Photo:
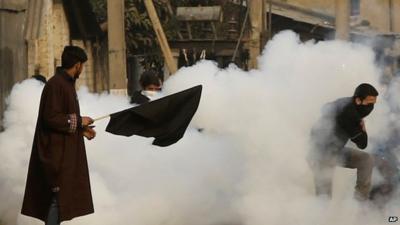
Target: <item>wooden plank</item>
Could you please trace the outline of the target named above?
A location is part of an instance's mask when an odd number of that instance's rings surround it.
[[[349,30],[350,32],[350,2],[346,0],[335,0],[335,12],[336,16],[335,25],[336,32],[335,35],[336,39],[347,40],[349,40],[350,36]]]
[[[1,0],[0,3],[0,8],[3,10],[7,10],[17,12],[23,12],[27,10],[28,2],[27,0]]]
[[[190,40],[192,40],[193,39],[191,29],[190,23],[188,22],[184,23],[186,24],[187,31],[189,39]]]
[[[229,51],[230,52],[229,56],[232,56],[233,53],[235,48],[236,42],[236,40],[218,40],[208,39],[209,40],[200,39],[198,40],[178,40],[172,41],[171,40],[170,45],[172,49],[194,49],[199,50],[206,49],[208,53],[211,52],[215,52],[218,56],[218,52],[222,52],[221,51],[225,52]]]
[[[222,16],[222,10],[221,6],[208,6],[204,7],[177,7],[177,19],[181,21],[220,21]]]
[[[166,66],[171,74],[175,73],[177,70],[177,64],[176,64],[174,59],[170,48],[164,32],[163,30],[157,14],[153,3],[152,0],[145,0],[144,3],[151,21],[162,51],[164,56]]]
[[[126,49],[125,38],[124,15],[124,0],[108,0],[108,32],[109,54],[109,62],[110,92],[115,93],[123,93],[123,90],[126,90]]]
[[[249,49],[249,68],[252,69],[256,69],[257,67],[257,59],[261,52],[261,44],[262,22],[262,9],[261,5],[265,3],[263,0],[252,0],[249,2],[250,12],[251,32],[250,39],[248,43]]]
[[[218,39],[217,30],[214,22],[211,22],[211,25],[214,36],[214,39],[217,40]]]

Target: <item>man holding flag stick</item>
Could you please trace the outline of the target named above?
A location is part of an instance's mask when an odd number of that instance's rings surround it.
[[[81,116],[75,86],[75,82],[79,77],[87,60],[87,56],[83,49],[75,46],[66,46],[62,54],[62,66],[56,69],[56,73],[46,84],[42,93],[34,139],[32,149],[22,210],[22,214],[42,220],[48,225],[56,225],[63,221],[70,220],[75,217],[86,215],[94,212],[89,177],[85,146],[83,136],[90,140],[97,134],[90,125],[94,121],[89,117]]]
[[[96,135],[92,125],[94,121],[91,117],[81,117],[75,86],[75,81],[79,76],[87,59],[86,54],[83,49],[73,46],[66,46],[62,55],[62,67],[58,68],[56,74],[47,83],[42,94],[29,167],[24,199],[22,209],[22,214],[42,220],[48,225],[57,225],[63,221],[70,220],[76,217],[86,215],[94,212],[85,147],[83,137],[91,141]],[[154,137],[153,145],[164,147],[174,144],[182,138],[192,118],[197,110],[201,97],[202,87],[200,85],[147,103],[95,119],[98,120],[111,117],[105,131],[117,135],[128,136],[137,135],[145,137]]]

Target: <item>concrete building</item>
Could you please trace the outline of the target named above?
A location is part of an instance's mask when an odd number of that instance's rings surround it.
[[[387,58],[387,54],[395,58],[399,55],[399,40],[398,35],[400,32],[400,0],[264,0],[264,7],[260,2],[258,5],[265,10],[261,34],[254,34],[258,36],[261,35],[262,49],[267,37],[271,37],[280,31],[288,29],[293,30],[299,34],[303,41],[311,39],[321,40],[334,39],[336,30],[336,37],[344,35],[344,39],[349,39],[355,41],[366,41],[374,44],[379,58]],[[189,38],[185,38],[185,31],[180,39],[176,40],[170,40],[172,47],[176,52],[183,49],[189,50],[193,45],[197,49],[207,49],[207,52],[213,52],[218,56],[217,59],[220,60],[223,52],[225,58],[229,58],[232,56],[234,47],[237,41],[237,36],[232,39],[219,34],[214,37],[200,39],[192,37],[189,32]],[[225,24],[226,28],[233,24],[231,22],[236,23],[236,35],[239,30],[248,3],[253,3],[253,1],[245,1],[225,0],[222,9],[224,12],[219,17],[223,20],[215,19],[216,27],[224,27],[217,24]],[[206,12],[207,7],[190,7],[180,10],[188,13],[180,13],[179,7],[177,13],[178,20],[188,24],[196,19],[196,14],[199,19],[204,21],[204,15],[202,18],[196,11]],[[249,32],[250,25],[254,22],[254,18],[250,18],[244,35],[242,41],[241,50],[249,49],[249,43],[253,32]],[[238,13],[233,16],[228,14],[235,11],[226,7],[229,4],[237,5],[242,14]],[[217,29],[217,32],[223,30],[219,33],[228,34],[227,30],[221,29]],[[239,20],[230,21],[232,18],[239,18]],[[206,14],[211,18],[213,13]],[[397,66],[393,67],[392,72],[396,70]],[[220,62],[223,66],[226,63]],[[203,34],[208,33],[204,30]],[[268,16],[271,11],[271,17]]]
[[[91,10],[91,6],[88,0],[0,0],[0,118],[5,110],[5,100],[14,84],[27,78],[35,74],[41,74],[48,78],[54,75],[55,68],[61,64],[61,54],[65,45],[76,45],[84,48],[88,54],[89,59],[85,66],[85,70],[78,81],[78,86],[84,85],[89,87],[89,91],[99,91],[108,90],[107,55],[107,44],[103,37],[104,35],[97,23],[95,16]],[[0,119],[0,127],[2,126]]]
[[[390,81],[390,77],[399,73],[400,69],[400,0],[271,0],[267,0],[267,12],[271,11],[272,19],[271,33],[273,34],[285,29],[292,29],[299,33],[303,40],[312,39],[320,40],[333,39],[335,36],[335,31],[343,32],[342,28],[348,24],[348,27],[344,29],[348,34],[346,39],[357,42],[367,43],[373,47],[376,53],[377,61],[384,69],[385,82]],[[336,17],[345,17],[340,20],[336,20]],[[341,10],[335,11],[338,6]]]
[[[343,2],[348,1],[349,3],[352,28],[357,30],[357,26],[361,25],[356,23],[364,20],[369,22],[369,28],[373,31],[384,33],[395,32],[400,32],[400,1],[396,0],[339,0]],[[273,12],[285,16],[290,16],[303,21],[315,21],[312,15],[317,18],[319,14],[328,17],[335,17],[335,0],[272,0]],[[329,25],[334,26],[334,24],[324,24],[327,26]]]

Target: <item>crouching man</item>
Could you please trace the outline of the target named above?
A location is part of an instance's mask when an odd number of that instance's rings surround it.
[[[315,186],[317,195],[325,195],[331,198],[332,192],[332,184],[333,174],[335,166],[339,166],[352,169],[357,169],[357,179],[355,187],[355,199],[362,201],[368,199],[370,190],[373,165],[373,159],[370,154],[356,149],[345,147],[346,143],[350,140],[356,144],[359,149],[366,149],[368,142],[368,137],[364,120],[372,111],[376,102],[378,94],[377,90],[370,84],[363,83],[356,88],[353,97],[340,98],[333,102],[326,104],[323,108],[321,117],[313,127],[311,133],[311,139],[312,147],[308,157],[308,161],[313,173]]]

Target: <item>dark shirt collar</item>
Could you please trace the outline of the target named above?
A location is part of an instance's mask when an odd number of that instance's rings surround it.
[[[61,67],[57,67],[56,70],[56,74],[59,74],[60,75],[68,81],[73,82],[71,83],[75,83],[76,79],[72,78],[66,71],[65,69]]]

